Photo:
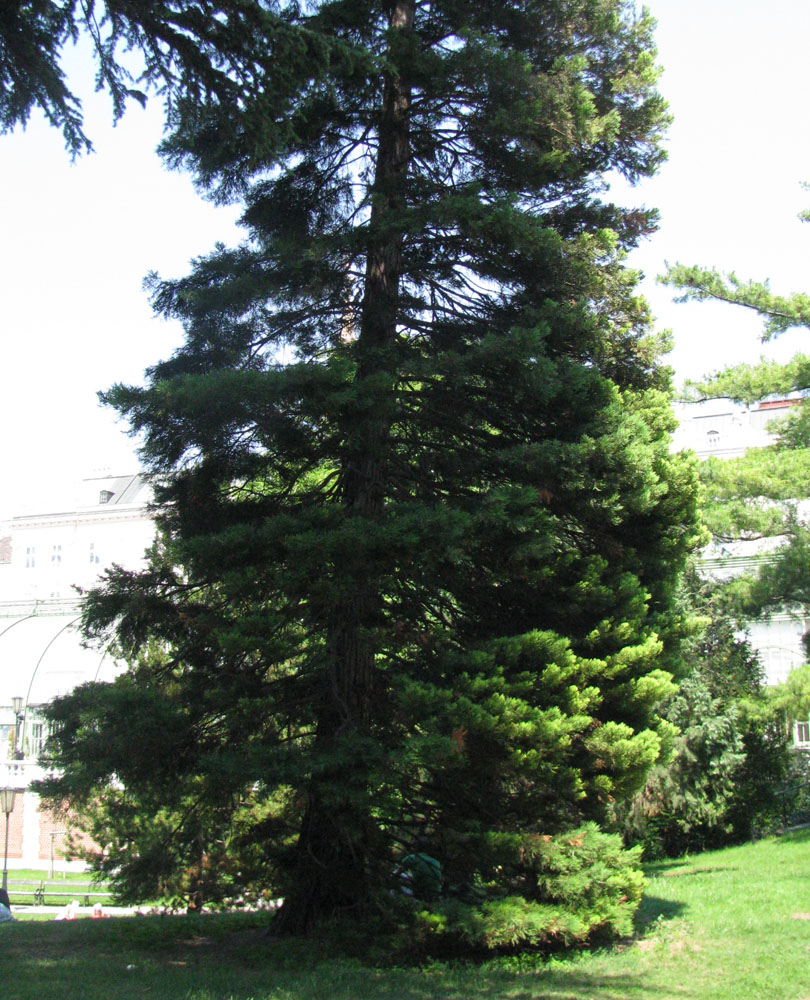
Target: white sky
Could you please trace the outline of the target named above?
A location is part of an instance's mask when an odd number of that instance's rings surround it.
[[[153,151],[160,137],[161,115],[133,106],[114,130],[107,96],[87,94],[85,119],[97,152],[71,164],[58,132],[39,120],[0,142],[0,519],[12,515],[93,471],[128,472],[137,467],[130,442],[112,413],[99,407],[95,393],[116,381],[139,382],[145,367],[169,355],[182,338],[179,328],[153,317],[140,282],[151,268],[169,277],[185,274],[190,257],[207,252],[217,239],[232,243],[238,236],[234,209],[216,209],[198,198],[188,177],[166,172]],[[810,178],[810,130],[807,125],[810,36],[810,4],[790,0],[648,0],[658,23],[659,60],[666,70],[660,85],[676,119],[668,138],[669,160],[657,177],[622,198],[625,202],[659,207],[661,230],[632,259],[647,275],[644,285],[661,327],[674,330],[676,346],[671,358],[679,380],[701,376],[728,363],[756,360],[763,352],[783,358],[803,348],[807,332],[788,333],[770,348],[760,346],[758,320],[739,309],[713,304],[673,305],[671,291],[653,282],[666,261],[715,266],[748,278],[770,278],[774,292],[807,290],[810,226],[796,219],[810,199],[799,183]]]

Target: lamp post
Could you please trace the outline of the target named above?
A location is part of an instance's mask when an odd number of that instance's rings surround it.
[[[8,849],[9,827],[9,818],[14,808],[16,790],[12,788],[4,788],[0,790],[0,808],[6,815],[5,838],[4,865],[2,884],[2,889],[7,892],[8,873],[7,869]]]
[[[50,857],[49,878],[53,879],[55,872],[55,838],[59,836],[65,836],[68,831],[60,830],[50,831]]]
[[[23,717],[22,707],[23,701],[22,697],[12,697],[12,704],[15,717],[14,759],[23,759],[24,753],[21,736],[21,725]]]

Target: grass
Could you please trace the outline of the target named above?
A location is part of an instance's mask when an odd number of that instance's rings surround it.
[[[0,951],[5,979],[19,1000],[100,1000],[154,997],[167,1000],[421,1000],[675,1000],[810,1000],[810,834],[805,833],[650,866],[648,891],[639,914],[637,936],[608,950],[542,962],[532,957],[502,959],[479,965],[434,963],[422,968],[367,968],[355,960],[333,958],[313,941],[272,941],[263,935],[263,919],[253,915],[125,918],[67,923],[22,921],[0,926]]]
[[[39,869],[8,869],[8,882],[27,881],[40,881],[44,880],[55,883],[63,883],[78,882],[85,883],[91,880],[91,875],[86,872],[55,872],[52,878],[47,872]]]

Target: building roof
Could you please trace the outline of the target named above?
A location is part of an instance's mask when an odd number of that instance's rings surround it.
[[[13,532],[15,525],[57,517],[63,518],[123,511],[146,508],[153,498],[152,489],[142,474],[131,474],[124,476],[106,475],[84,479],[69,490],[60,492],[57,488],[45,498],[31,497],[26,505],[26,509],[14,516],[8,524]]]

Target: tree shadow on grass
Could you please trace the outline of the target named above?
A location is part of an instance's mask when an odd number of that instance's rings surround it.
[[[507,981],[493,982],[476,991],[476,1000],[505,1000],[561,1000],[632,1000],[650,1000],[650,985],[644,976],[629,974],[614,975],[584,972],[580,970],[555,968],[546,974],[540,973],[529,986],[523,989],[513,980],[511,984]],[[667,1000],[695,1000],[697,995],[685,984],[676,994],[669,994]]]
[[[675,919],[683,915],[687,908],[685,904],[675,901],[659,898],[645,893],[634,919],[634,929],[636,936],[643,936],[650,926],[657,922]]]
[[[654,990],[647,974],[642,969],[608,969],[603,962],[596,966],[573,961],[569,967],[563,961],[544,967],[528,963],[523,971],[482,967],[467,973],[452,966],[428,969],[422,977],[412,976],[407,980],[387,977],[377,983],[377,989],[372,993],[363,993],[364,1000],[449,1000],[527,1000],[649,1000]],[[700,995],[692,983],[684,982],[675,989],[668,987],[667,1000],[698,1000]]]
[[[651,983],[646,972],[616,954],[598,953],[593,958],[571,955],[571,962],[557,960],[547,964],[531,955],[509,967],[440,962],[420,968],[369,968],[355,960],[307,958],[301,948],[259,946],[253,937],[241,936],[227,948],[200,938],[162,940],[153,927],[109,922],[103,927],[78,927],[65,924],[43,928],[13,927],[6,941],[9,979],[24,985],[16,995],[21,1000],[40,1000],[44,997],[80,995],[85,1000],[140,1000],[147,995],[169,1000],[357,1000],[485,1000],[649,1000]],[[646,919],[677,915],[679,907],[664,900],[646,899]],[[699,1000],[689,983],[666,995],[669,1000]],[[619,947],[629,959],[634,949]]]
[[[655,861],[645,861],[642,866],[642,870],[646,876],[653,876],[669,873],[689,865],[689,860],[683,856],[679,858],[667,858]]]

